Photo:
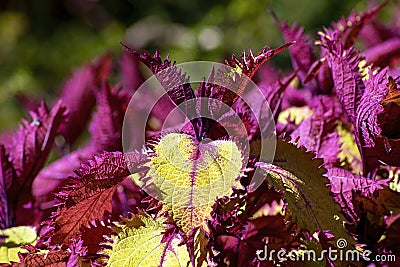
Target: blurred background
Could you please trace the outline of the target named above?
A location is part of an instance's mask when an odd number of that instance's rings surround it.
[[[195,60],[204,60],[219,61],[233,53],[240,54],[243,49],[251,48],[256,52],[266,45],[276,47],[284,42],[267,9],[272,8],[280,20],[299,23],[311,37],[315,37],[316,31],[324,26],[329,26],[332,21],[336,21],[343,15],[347,16],[352,8],[358,11],[366,10],[369,1],[345,0],[316,1],[312,0],[223,0],[219,1],[203,0],[190,1],[184,0],[44,0],[37,1],[20,0],[0,0],[0,132],[15,128],[25,111],[17,97],[22,95],[38,99],[50,99],[56,95],[62,83],[72,71],[83,63],[108,51],[117,56],[121,49],[120,40],[134,48],[153,51],[157,48],[163,57],[168,54],[178,63]],[[281,68],[291,68],[287,52],[274,59],[274,63]],[[396,4],[393,0],[379,15],[385,20],[391,15],[392,6]]]

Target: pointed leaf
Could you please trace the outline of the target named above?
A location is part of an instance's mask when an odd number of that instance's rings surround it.
[[[97,220],[101,220],[106,212],[110,212],[112,207],[112,202],[111,200],[117,185],[135,169],[138,171],[142,170],[141,165],[145,160],[141,155],[133,153],[128,156],[118,152],[106,152],[94,158],[94,160],[89,161],[88,165],[83,165],[76,173],[75,183],[64,191],[61,191],[58,196],[65,202],[58,210],[53,219],[49,222],[53,229],[45,236],[49,236],[52,244],[69,244],[74,236],[81,231],[81,226],[88,226],[90,221]],[[130,163],[125,161],[130,159]]]
[[[5,150],[4,146],[0,143],[0,229],[8,228],[12,226],[12,224],[9,204],[7,196],[7,191],[11,186],[12,182],[15,177],[15,174],[10,162],[9,161],[7,155],[5,154]]]
[[[104,83],[97,97],[97,110],[89,127],[89,129],[93,139],[93,145],[97,151],[122,151],[122,126],[129,99],[127,94],[118,87],[111,88],[109,85]]]
[[[292,140],[297,140],[297,145],[306,147],[308,151],[311,151],[315,153],[317,157],[324,159],[325,164],[332,164],[337,165],[339,152],[340,152],[339,135],[336,131],[336,128],[342,112],[340,107],[336,100],[327,96],[322,96],[315,99],[317,101],[316,108],[312,116],[303,120],[299,126],[291,135]]]
[[[178,105],[188,100],[195,98],[195,94],[189,83],[189,79],[186,75],[186,73],[182,73],[182,69],[177,67],[175,63],[171,64],[171,61],[168,60],[168,55],[163,61],[161,58],[157,50],[152,57],[148,51],[140,52],[133,50],[125,45],[124,46],[127,50],[132,53],[141,61],[150,68],[150,69],[156,76],[158,80],[163,87],[168,93],[173,102]]]
[[[43,102],[36,112],[31,112],[32,122],[23,121],[24,125],[21,125],[19,130],[15,135],[11,143],[6,144],[6,149],[9,155],[9,159],[12,164],[15,171],[16,179],[14,179],[8,193],[8,199],[11,210],[16,210],[14,214],[15,218],[17,224],[33,224],[38,219],[34,215],[34,211],[32,208],[33,198],[31,190],[33,180],[45,163],[53,145],[57,129],[63,121],[65,117],[65,109],[59,101],[49,112]]]
[[[248,83],[254,76],[261,66],[272,57],[281,52],[292,45],[294,43],[287,43],[275,49],[271,49],[267,46],[262,49],[255,57],[250,49],[246,55],[244,50],[240,58],[238,58],[234,55],[224,63],[233,69],[233,74],[230,70],[216,73],[215,81],[217,80],[219,84],[224,84],[224,87],[220,86],[214,86],[213,90],[210,95],[213,98],[218,99],[229,106],[232,106],[243,93]]]
[[[274,13],[272,13],[274,19],[284,37],[287,42],[295,42],[295,44],[289,47],[293,68],[298,71],[298,75],[302,83],[307,87],[311,87],[311,90],[316,90],[316,84],[306,84],[305,80],[308,74],[308,72],[311,66],[316,59],[310,42],[308,36],[304,36],[304,28],[300,27],[296,24],[289,26],[287,22],[280,22]]]
[[[31,266],[52,267],[72,267],[71,265],[67,266],[67,262],[70,256],[70,252],[69,252],[65,250],[51,250],[53,251],[44,252],[38,251],[34,253],[24,254],[20,256],[21,258],[21,263],[25,266]]]

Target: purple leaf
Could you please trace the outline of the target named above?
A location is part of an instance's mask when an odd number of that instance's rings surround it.
[[[63,123],[58,132],[62,134],[69,145],[73,144],[83,131],[91,115],[92,110],[96,102],[96,91],[100,88],[102,84],[108,77],[111,70],[111,60],[110,55],[106,54],[89,64],[84,65],[80,70],[74,72],[71,78],[64,83],[61,94],[61,98],[69,113],[65,122]]]
[[[122,126],[126,109],[130,99],[125,90],[121,90],[117,87],[112,88],[108,85],[104,83],[101,90],[98,94],[97,99],[97,111],[94,115],[94,117],[89,127],[93,142],[94,150],[99,151],[103,150],[108,151],[122,151]]]
[[[33,210],[29,207],[33,200],[31,192],[31,188],[33,180],[45,163],[53,144],[57,129],[61,124],[65,117],[65,109],[59,101],[49,112],[43,102],[36,112],[30,112],[33,120],[31,123],[24,120],[20,128],[16,133],[11,143],[7,145],[6,149],[9,155],[9,159],[11,162],[15,171],[16,177],[13,181],[12,185],[8,192],[8,196],[9,202],[13,210],[19,214],[14,214],[17,224],[26,223],[31,223],[34,218],[29,216],[27,212]]]
[[[396,37],[398,38],[394,38],[386,40],[374,46],[367,49],[362,52],[362,56],[365,57],[368,63],[373,63],[378,66],[384,67],[389,65],[394,59],[399,57],[400,49],[400,37]]]
[[[145,156],[135,153],[124,154],[119,152],[106,152],[91,160],[76,171],[76,176],[71,178],[72,185],[61,191],[56,195],[64,202],[48,223],[53,229],[45,234],[42,238],[50,238],[50,242],[54,245],[63,243],[67,244],[71,243],[71,238],[80,232],[82,226],[88,226],[91,221],[96,220],[101,220],[106,212],[110,212],[112,207],[112,197],[117,185],[134,171],[139,172],[145,169],[142,165],[146,160]]]
[[[66,267],[71,267],[82,266],[82,262],[81,261],[82,257],[86,256],[87,254],[87,248],[83,246],[83,240],[79,239],[81,238],[74,237],[71,244],[69,246],[71,253],[69,257],[67,262]]]
[[[336,130],[337,124],[341,117],[342,111],[338,102],[334,98],[326,96],[314,97],[316,102],[317,100],[316,108],[312,116],[302,121],[298,128],[291,134],[292,140],[297,140],[299,146],[305,146],[307,150],[316,153],[316,157],[324,159],[324,164],[338,164],[338,155],[340,152],[339,136]]]
[[[356,109],[359,102],[364,91],[365,87],[360,73],[358,67],[360,60],[357,53],[354,48],[352,48],[345,50],[342,45],[338,44],[336,40],[337,36],[335,35],[322,35],[321,39],[321,43],[327,54],[327,60],[332,72],[335,88],[338,99],[341,104],[348,119],[354,126],[356,123]]]
[[[381,134],[381,129],[378,123],[378,115],[384,111],[381,103],[388,91],[386,79],[386,75],[387,71],[386,69],[380,71],[376,74],[373,74],[373,71],[369,69],[368,77],[369,77],[365,84],[365,91],[360,100],[357,106],[357,112],[356,126],[360,136],[361,145],[367,147],[373,147],[375,144],[374,139]]]
[[[344,50],[350,48],[354,43],[364,25],[376,15],[388,2],[384,2],[384,3],[371,9],[369,12],[359,14],[355,14],[352,10],[348,18],[342,17],[339,22],[332,23],[333,30],[328,30],[333,36],[333,34],[337,36],[337,40],[344,46]]]
[[[150,69],[156,76],[158,80],[167,92],[173,102],[178,105],[188,100],[195,98],[195,94],[189,83],[188,77],[186,77],[186,73],[182,73],[182,69],[177,67],[175,63],[171,64],[171,61],[168,60],[168,55],[163,61],[160,56],[157,50],[152,57],[148,51],[140,52],[134,50],[124,45],[127,50],[132,53],[141,61],[150,68]],[[175,85],[180,84],[179,87]]]
[[[34,197],[35,197],[40,209],[47,210],[45,209],[53,208],[59,202],[52,194],[57,187],[66,183],[66,179],[70,176],[73,175],[73,171],[79,168],[82,163],[85,162],[97,152],[94,149],[93,145],[89,144],[83,148],[72,152],[55,161],[48,165],[39,172],[34,181],[32,187],[32,193]]]
[[[12,227],[12,223],[9,209],[9,205],[7,196],[7,192],[11,186],[13,180],[15,176],[14,171],[6,155],[4,146],[0,143],[0,229]]]
[[[234,55],[224,63],[235,70],[235,78],[231,77],[229,73],[216,73],[216,80],[221,81],[224,86],[215,86],[210,95],[213,98],[218,99],[229,106],[232,106],[244,91],[250,78],[251,80],[262,65],[276,55],[293,45],[293,42],[287,43],[275,49],[271,49],[266,45],[255,57],[250,48],[247,54],[244,50],[240,58],[238,58]],[[240,75],[245,75],[245,78],[240,78]],[[228,88],[232,90],[227,90]]]
[[[328,178],[330,182],[330,187],[331,193],[335,202],[339,204],[346,215],[351,218],[353,222],[356,222],[359,216],[355,213],[352,201],[354,194],[360,194],[367,197],[372,195],[375,191],[383,188],[383,186],[387,185],[389,181],[387,180],[376,180],[368,179],[364,177],[357,175],[347,170],[341,168],[331,167],[333,168],[328,168],[328,172],[325,174]]]
[[[144,79],[140,72],[139,67],[139,63],[135,56],[130,53],[126,51],[124,51],[121,55],[119,63],[120,63],[121,76],[123,89],[127,92],[130,92],[129,97],[133,96],[132,95],[139,87],[144,81]]]
[[[295,44],[289,47],[293,68],[298,71],[298,75],[301,81],[305,87],[310,89],[315,92],[317,89],[317,83],[313,82],[305,84],[305,79],[312,64],[316,59],[310,42],[308,36],[304,35],[304,28],[299,26],[295,23],[290,27],[286,21],[282,23],[279,20],[273,12],[271,12],[276,24],[277,24],[281,31],[284,37],[286,42],[295,42]]]

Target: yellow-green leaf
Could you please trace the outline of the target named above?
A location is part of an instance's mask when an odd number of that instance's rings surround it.
[[[154,146],[154,154],[148,164],[149,170],[146,179],[151,178],[147,182],[147,192],[161,200],[168,208],[173,219],[177,225],[181,227],[184,232],[189,233],[193,229],[200,226],[206,229],[205,221],[210,214],[212,206],[217,198],[232,194],[232,186],[240,186],[237,179],[240,177],[243,163],[242,154],[235,142],[226,140],[219,140],[206,143],[198,143],[189,135],[177,133],[171,133],[162,137],[160,141]]]
[[[141,214],[130,218],[123,218],[122,223],[118,223],[113,229],[116,235],[111,238],[110,243],[111,249],[103,250],[103,254],[108,255],[107,266],[117,267],[118,266],[134,267],[138,266],[155,267],[161,266],[166,267],[174,267],[187,266],[190,260],[188,251],[185,245],[180,245],[184,239],[176,234],[172,234],[163,241],[165,227],[163,223],[164,218],[155,220],[149,215],[145,214]]]
[[[6,236],[5,240],[0,244],[0,263],[10,263],[10,261],[19,262],[18,252],[26,252],[26,250],[21,248],[21,246],[29,244],[33,244],[35,243],[37,236],[35,227],[25,226],[19,226],[0,230],[0,236]]]

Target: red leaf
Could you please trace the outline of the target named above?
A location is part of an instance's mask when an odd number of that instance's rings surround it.
[[[132,153],[125,155],[118,152],[106,152],[89,161],[87,165],[83,165],[80,169],[76,171],[77,177],[73,178],[75,183],[59,193],[58,197],[64,200],[64,203],[54,215],[52,219],[49,223],[54,228],[43,237],[50,237],[51,244],[69,244],[74,236],[81,231],[81,226],[88,226],[91,221],[103,219],[104,214],[111,211],[112,203],[112,197],[117,185],[126,177],[135,171],[143,171],[141,164],[146,160],[144,156],[136,153]]]
[[[64,206],[59,212],[59,216],[55,220],[56,225],[55,232],[51,238],[51,244],[69,244],[71,240],[80,230],[81,226],[86,226],[91,221],[97,219],[102,219],[105,212],[110,212],[112,204],[111,200],[116,186],[115,185],[107,189],[102,190],[88,198],[85,199],[70,207]]]
[[[49,251],[48,253],[38,254],[31,253],[26,255],[27,254],[21,255],[20,253],[21,263],[25,266],[31,266],[52,267],[65,267],[67,266],[67,262],[70,255],[69,251],[63,250],[58,250],[56,251]]]

